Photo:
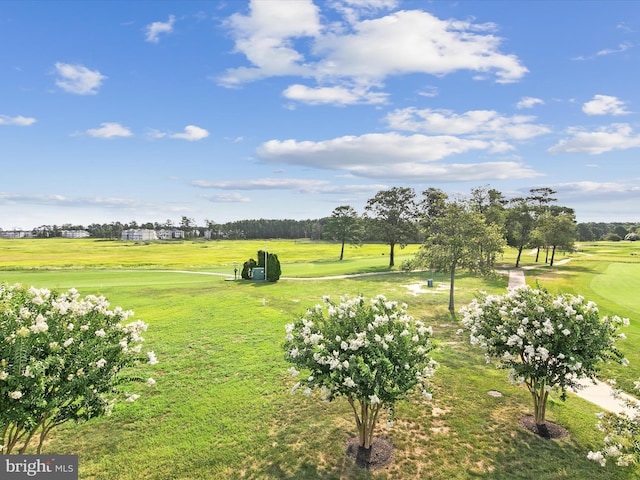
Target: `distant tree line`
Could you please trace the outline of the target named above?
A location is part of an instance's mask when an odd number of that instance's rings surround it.
[[[626,239],[633,240],[637,240],[640,236],[640,223],[622,222],[613,222],[609,223],[597,222],[586,222],[584,223],[578,223],[577,227],[578,231],[578,241],[596,241],[601,240],[618,241]]]
[[[379,192],[367,202],[364,213],[360,216],[352,206],[344,205],[336,208],[330,216],[318,219],[297,220],[289,219],[262,219],[242,220],[223,223],[205,220],[204,225],[198,225],[193,218],[183,216],[178,224],[172,221],[139,223],[133,220],[129,222],[94,223],[87,226],[67,224],[59,225],[42,225],[33,229],[32,234],[38,238],[60,237],[65,230],[87,230],[92,238],[120,239],[124,230],[134,229],[169,230],[175,229],[182,230],[185,238],[232,239],[290,239],[331,240],[341,242],[340,259],[344,257],[345,244],[356,246],[364,242],[382,242],[390,245],[390,257],[392,263],[396,246],[401,247],[409,243],[423,243],[430,227],[448,200],[448,196],[441,190],[434,188],[424,190],[420,199],[413,189],[397,187]],[[573,241],[619,240],[636,240],[640,234],[640,223],[626,222],[596,222],[576,223],[573,209],[555,205],[553,196],[556,192],[549,188],[531,189],[527,197],[507,199],[497,190],[486,186],[473,189],[466,200],[476,211],[486,216],[487,222],[499,225],[510,245],[520,249],[531,246],[532,236],[540,234],[543,227],[548,230],[555,227],[551,224],[560,218],[574,225]]]

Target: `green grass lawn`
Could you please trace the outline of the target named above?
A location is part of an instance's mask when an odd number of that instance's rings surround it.
[[[440,283],[448,284],[446,276],[432,272],[405,273],[327,280],[283,279],[276,283],[227,281],[225,277],[151,270],[188,270],[227,273],[229,265],[253,256],[266,242],[193,242],[141,245],[124,242],[29,240],[0,242],[0,281],[25,283],[47,288],[78,288],[82,294],[102,294],[149,324],[144,347],[156,351],[160,364],[140,367],[140,373],[158,380],[154,389],[141,388],[138,402],[117,404],[112,416],[77,425],[67,425],[54,432],[45,452],[78,454],[81,479],[405,479],[588,479],[640,479],[639,468],[602,467],[586,459],[587,451],[601,448],[601,436],[595,427],[597,407],[571,394],[567,402],[552,399],[547,418],[566,427],[570,434],[566,439],[546,441],[518,426],[521,415],[533,412],[529,392],[509,384],[505,373],[485,364],[482,353],[455,334],[460,325],[447,311],[448,291],[437,288]],[[434,378],[435,396],[429,404],[419,398],[399,403],[393,428],[381,420],[377,434],[387,437],[395,446],[395,460],[383,470],[371,472],[358,468],[344,455],[347,440],[356,433],[349,406],[342,399],[329,403],[289,392],[295,381],[288,375],[283,349],[284,325],[328,294],[335,297],[345,294],[373,296],[380,293],[409,305],[409,313],[433,326],[440,368]],[[598,303],[607,314],[623,309],[632,320],[624,350],[633,363],[623,374],[629,383],[636,374],[632,352],[640,350],[635,328],[640,308],[632,291],[640,276],[631,261],[636,250],[615,250],[628,244],[586,246],[566,264],[527,270],[528,282],[538,279],[549,288],[580,293]],[[339,245],[307,242],[268,242],[267,249],[279,255],[283,277],[324,276],[370,271],[388,271],[388,247],[374,244],[347,250],[346,260],[338,263]],[[456,278],[456,306],[469,302],[479,289],[502,293],[507,283],[505,275],[489,281],[462,274]],[[406,286],[425,282],[432,277],[436,286],[417,296]],[[404,254],[416,246],[398,251],[397,265]],[[498,399],[487,394],[491,389],[503,393]],[[509,265],[513,252],[506,252],[504,262]],[[525,265],[536,266],[529,255]],[[620,279],[616,287],[608,283]]]

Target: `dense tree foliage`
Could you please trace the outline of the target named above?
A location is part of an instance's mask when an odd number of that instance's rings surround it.
[[[624,238],[627,234],[640,233],[640,223],[620,222],[613,222],[609,223],[599,222],[587,222],[577,224],[577,241],[596,241],[606,239],[608,235],[615,234],[622,238]],[[620,235],[622,227],[626,233],[624,235]]]
[[[454,311],[455,274],[458,269],[464,269],[485,274],[493,273],[496,255],[502,251],[505,243],[500,224],[488,223],[484,214],[474,209],[474,205],[470,202],[458,200],[447,202],[438,216],[432,219],[430,223],[430,230],[426,232],[426,240],[415,257],[412,266],[426,266],[436,271],[448,272],[450,277],[449,311]]]
[[[372,220],[371,227],[378,238],[386,242],[389,246],[389,267],[394,267],[395,246],[398,245],[402,248],[415,238],[417,230],[418,208],[415,199],[415,192],[412,188],[395,187],[388,190],[380,191],[367,202],[365,215]]]
[[[344,248],[346,243],[356,246],[362,245],[361,244],[364,233],[362,222],[357,213],[351,206],[339,206],[333,210],[331,217],[328,218],[323,232],[323,236],[328,239],[336,240],[341,243],[341,247],[339,260],[342,261],[344,257]]]

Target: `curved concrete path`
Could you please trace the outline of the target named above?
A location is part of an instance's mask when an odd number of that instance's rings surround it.
[[[607,384],[598,380],[594,382],[588,379],[586,379],[580,382],[584,386],[579,390],[572,390],[574,394],[601,407],[603,409],[617,413],[625,412],[629,415],[633,410],[626,406],[624,400],[614,398],[611,387]],[[524,270],[523,268],[514,268],[509,271],[509,287],[516,287],[526,285]],[[637,399],[627,394],[622,394],[622,398],[632,401],[637,402]]]

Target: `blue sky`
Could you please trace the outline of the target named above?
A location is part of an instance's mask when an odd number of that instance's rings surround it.
[[[9,229],[50,225],[179,220],[186,215],[199,224],[258,218],[314,219],[329,216],[335,207],[349,204],[361,214],[368,198],[390,187],[440,188],[452,195],[466,195],[473,187],[490,186],[510,197],[526,195],[530,188],[552,187],[560,204],[575,208],[578,221],[640,221],[640,90],[638,86],[640,51],[640,1],[403,1],[399,0],[109,1],[4,1],[0,4],[0,228]]]

